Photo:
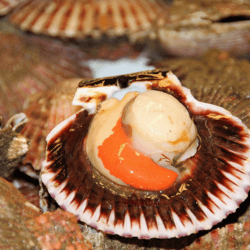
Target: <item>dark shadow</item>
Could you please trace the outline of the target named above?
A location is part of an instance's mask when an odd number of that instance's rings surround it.
[[[237,16],[231,16],[222,18],[216,21],[216,23],[226,23],[237,22],[244,21],[248,21],[250,20],[250,16],[239,15]]]

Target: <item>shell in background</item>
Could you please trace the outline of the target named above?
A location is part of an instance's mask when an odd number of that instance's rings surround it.
[[[44,160],[45,156],[46,141],[45,139],[48,134],[55,126],[81,109],[81,107],[76,106],[72,106],[73,95],[78,84],[81,79],[69,79],[71,80],[66,80],[52,88],[43,92],[32,95],[29,97],[24,111],[28,118],[28,122],[24,127],[21,132],[22,135],[29,139],[30,149],[27,154],[23,161],[23,164],[31,164],[35,170],[40,170],[41,166],[41,162]],[[24,169],[26,174],[30,175],[26,169]]]
[[[27,118],[24,113],[20,113],[15,115],[6,123],[5,127],[1,128],[1,123],[0,126],[0,176],[6,178],[7,178],[17,169],[18,165],[22,160],[27,153],[29,148],[28,139],[21,135],[20,136],[20,132],[27,122]]]
[[[250,2],[246,0],[227,0],[223,1],[213,0],[175,0],[169,11],[169,15],[162,16],[158,21],[159,28],[158,32],[158,36],[161,45],[167,54],[174,56],[190,57],[201,56],[209,49],[221,49],[229,52],[236,56],[245,56],[250,54]]]
[[[19,5],[23,3],[28,0],[0,0],[0,16],[6,15],[7,14],[13,9]]]
[[[89,68],[85,64],[85,53],[79,50],[77,46],[73,45],[67,45],[59,41],[54,41],[50,39],[46,39],[37,37],[25,36],[26,35],[20,36],[13,34],[2,33],[0,36],[0,113],[5,120],[23,109],[23,105],[27,97],[31,94],[39,92],[53,86],[64,79],[82,77],[91,77],[92,75]]]
[[[125,237],[152,238],[171,238],[185,236],[203,230],[207,230],[234,212],[245,199],[250,188],[250,165],[249,161],[250,151],[250,136],[247,128],[237,117],[233,117],[229,112],[217,106],[199,102],[194,99],[188,89],[181,86],[176,78],[165,70],[154,70],[113,77],[102,78],[79,83],[79,88],[89,86],[92,91],[96,87],[111,86],[111,91],[119,85],[125,87],[134,82],[152,82],[151,89],[170,93],[186,107],[195,123],[198,131],[200,144],[199,148],[194,156],[184,161],[182,167],[189,169],[189,173],[182,179],[167,189],[159,191],[144,191],[118,185],[104,177],[93,168],[85,153],[83,142],[88,131],[89,125],[93,116],[89,114],[87,110],[82,110],[67,119],[54,129],[47,137],[47,158],[44,162],[41,172],[41,178],[51,195],[62,208],[77,215],[79,219],[91,226],[110,234],[117,234]],[[92,103],[91,96],[85,97],[82,101]],[[104,96],[97,94],[97,98],[104,99],[108,96],[107,91]],[[242,106],[243,111],[250,108]]]
[[[110,37],[120,37],[127,36],[132,40],[136,40],[146,35],[152,28],[155,21],[162,13],[166,13],[168,7],[167,3],[162,0],[89,0],[46,0],[42,1],[38,0],[34,0],[18,9],[11,15],[10,19],[12,23],[20,27],[21,30],[33,32],[37,34],[43,34],[55,37],[80,38],[92,37],[93,38],[100,38],[104,35]]]

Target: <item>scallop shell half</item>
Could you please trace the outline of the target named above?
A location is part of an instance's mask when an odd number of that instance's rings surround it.
[[[93,77],[90,70],[85,63],[86,54],[79,50],[78,46],[68,45],[60,41],[56,41],[49,39],[42,38],[23,35],[23,36],[13,34],[1,33],[0,38],[0,113],[5,121],[18,112],[22,111],[27,96],[47,89],[68,78],[74,78]]]
[[[152,27],[155,20],[169,6],[161,0],[135,0],[137,1],[120,0],[116,1],[112,0],[98,0],[78,0],[74,1],[70,0],[62,0],[58,1],[52,0],[46,0],[42,1],[38,0],[34,0],[18,9],[11,15],[10,19],[12,23],[20,27],[21,30],[30,31],[37,34],[46,34],[44,35],[72,38],[87,38],[85,37],[99,38],[103,35],[107,35],[109,37],[115,37],[128,36],[132,39],[136,39],[145,35]]]
[[[200,102],[194,99],[189,90],[181,85],[177,78],[173,80],[173,74],[163,70],[155,70],[120,76],[98,79],[80,83],[78,87],[83,89],[87,87],[96,88],[108,86],[115,88],[124,88],[135,82],[147,82],[148,88],[169,93],[185,105],[196,125],[200,139],[200,146],[195,155],[185,161],[181,167],[189,169],[188,174],[169,188],[161,191],[143,191],[127,187],[122,187],[108,180],[97,172],[91,165],[83,149],[83,141],[88,131],[89,125],[94,114],[89,114],[88,107],[70,117],[53,129],[47,138],[47,158],[43,164],[41,175],[42,180],[51,195],[62,208],[77,215],[78,219],[83,221],[91,226],[111,234],[117,234],[125,237],[152,238],[168,238],[185,236],[203,230],[209,229],[228,215],[236,210],[241,202],[246,199],[250,186],[250,165],[249,161],[250,153],[250,136],[247,128],[239,119],[221,107]],[[103,94],[101,101],[107,97],[107,92],[102,90],[97,96]],[[90,99],[83,96],[82,100],[86,104]]]
[[[224,50],[229,52],[236,56],[244,56],[249,55],[250,51],[249,38],[250,40],[250,5],[249,1],[238,1],[232,0],[220,1],[214,0],[210,1],[204,0],[200,1],[180,0],[175,0],[169,10],[169,14],[160,16],[158,20],[158,37],[163,49],[170,55],[175,56],[185,56],[187,57],[202,56],[207,50],[216,48]]]

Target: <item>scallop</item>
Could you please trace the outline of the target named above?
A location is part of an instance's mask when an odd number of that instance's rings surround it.
[[[85,61],[86,55],[76,46],[72,45],[68,45],[62,42],[49,39],[24,35],[21,36],[8,33],[0,33],[0,40],[0,113],[3,117],[4,121],[6,121],[13,115],[23,110],[26,99],[29,95],[43,91],[52,87],[67,78],[77,78],[92,77],[90,69],[86,66]]]
[[[246,199],[250,187],[249,164],[250,151],[249,146],[250,138],[248,129],[240,120],[222,107],[197,101],[188,89],[183,87],[175,75],[171,72],[161,69],[126,75],[83,81],[79,85],[73,101],[74,104],[82,103],[83,109],[65,120],[51,131],[47,138],[47,146],[46,159],[43,163],[40,177],[51,195],[63,209],[73,213],[82,221],[93,227],[110,234],[117,234],[124,237],[153,238],[170,238],[183,236],[209,229],[237,209],[240,203]],[[143,124],[135,125],[139,116],[135,102],[142,101],[139,97],[144,99],[143,106],[158,102],[151,98],[151,92],[158,93],[160,103],[164,94],[163,103],[168,95],[175,99],[182,111],[189,118],[184,122],[190,125],[186,131],[182,124],[178,124],[182,129],[177,134],[175,139],[166,136],[164,130],[159,138],[146,134],[143,125],[147,127],[157,116],[150,120],[144,120]],[[141,180],[138,181],[139,187],[127,182],[122,176],[115,176],[111,169],[107,175],[101,170],[99,163],[108,169],[109,165],[105,165],[105,158],[115,158],[118,163],[128,161],[121,167],[133,170],[138,167],[141,172],[150,173],[151,167],[172,174],[175,178],[164,178],[170,184],[160,189],[154,189],[154,185],[144,187],[140,186]],[[148,139],[152,144],[167,154],[169,149],[163,142],[179,142],[177,154],[172,157],[166,156],[166,166],[160,166],[155,158],[143,147]],[[115,137],[117,129],[130,146],[128,156],[122,155],[124,148],[121,143],[119,150],[111,148],[112,142],[104,144],[107,140],[120,143],[119,136]],[[132,131],[141,126],[143,144],[137,144],[138,135]],[[91,132],[92,128],[98,132],[97,126],[107,128],[106,132],[99,135]],[[130,105],[135,107],[134,117],[126,120],[126,115],[131,115]],[[120,107],[126,99],[130,99],[121,109],[114,112],[113,107]],[[191,154],[181,157],[191,145]],[[186,148],[182,147],[181,143],[189,138]],[[96,123],[98,116],[103,115],[103,119]],[[145,158],[145,164],[140,164],[141,157]],[[121,169],[110,165],[118,173]],[[95,151],[100,159],[95,162]],[[161,130],[159,122],[154,128]],[[130,156],[138,161],[129,161]],[[163,117],[161,121],[165,123],[167,117]],[[164,109],[163,114],[171,117]],[[184,130],[188,136],[182,136]],[[149,161],[150,168],[146,168]],[[88,144],[89,138],[92,144]],[[182,119],[178,120],[183,123]]]
[[[160,0],[146,1],[147,0],[139,1],[125,1],[121,0],[117,1],[109,0],[108,1],[102,0],[101,1],[93,0],[88,1],[84,0],[79,0],[75,1],[69,0],[62,0],[58,1],[48,0],[42,1],[34,0],[18,9],[10,17],[11,22],[19,27],[23,30],[33,32],[37,34],[43,34],[55,37],[78,38],[84,38],[91,37],[96,39],[103,38],[104,35],[110,38],[128,36],[132,41],[145,36],[153,26],[155,20],[168,6],[164,1]]]
[[[163,50],[168,54],[173,56],[190,57],[199,57],[201,56],[210,49],[221,49],[229,52],[234,55],[243,57],[250,54],[250,49],[249,42],[250,34],[249,30],[250,24],[250,6],[249,1],[233,1],[235,0],[219,1],[215,0],[211,1],[204,0],[200,1],[178,0],[173,2],[168,15],[161,15],[158,20],[158,37]]]

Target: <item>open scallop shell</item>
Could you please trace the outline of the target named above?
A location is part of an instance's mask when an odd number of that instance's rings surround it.
[[[127,36],[134,40],[140,37],[144,37],[149,31],[151,29],[156,18],[168,8],[168,5],[161,0],[143,0],[137,1],[120,0],[116,1],[112,0],[89,0],[78,0],[74,1],[70,0],[62,0],[58,1],[52,0],[46,0],[42,1],[38,0],[34,0],[18,9],[11,15],[10,19],[12,23],[18,26],[23,30],[30,31],[39,34],[43,34],[53,36],[72,38],[84,38],[88,37],[99,38],[103,35],[110,37],[118,37]]]
[[[26,98],[31,94],[39,92],[53,86],[59,82],[67,78],[88,77],[92,76],[89,68],[85,64],[85,53],[79,50],[77,46],[67,45],[59,41],[53,41],[49,39],[27,36],[20,36],[13,34],[7,34],[1,33],[0,38],[0,114],[3,115],[4,120],[7,120],[9,117],[22,110]]]
[[[217,106],[200,102],[194,99],[189,90],[181,86],[177,79],[173,81],[168,72],[164,70],[154,70],[116,77],[104,78],[80,83],[79,88],[107,86],[109,85],[123,88],[136,81],[145,81],[152,83],[149,88],[170,93],[185,105],[196,124],[200,140],[200,148],[194,156],[186,160],[184,164],[190,169],[190,173],[181,182],[177,182],[167,190],[157,191],[142,191],[127,187],[122,187],[109,181],[94,170],[84,153],[83,146],[83,141],[87,133],[92,117],[87,110],[80,111],[64,121],[55,128],[47,138],[47,158],[43,165],[41,176],[43,182],[47,187],[51,195],[61,207],[77,215],[79,219],[85,222],[91,226],[112,234],[118,234],[125,237],[152,238],[167,238],[178,237],[191,234],[201,230],[209,229],[228,215],[236,210],[241,202],[246,199],[250,186],[250,165],[249,161],[250,153],[250,138],[247,127],[236,117],[232,116],[231,113]]]
[[[244,56],[249,55],[250,51],[249,38],[250,40],[250,5],[249,1],[233,1],[235,0],[219,1],[215,0],[211,1],[200,1],[179,0],[174,1],[169,11],[169,15],[164,16],[162,15],[158,20],[158,24],[159,28],[158,32],[160,43],[167,54],[174,56],[202,56],[209,49],[221,49],[229,52],[237,56]]]

